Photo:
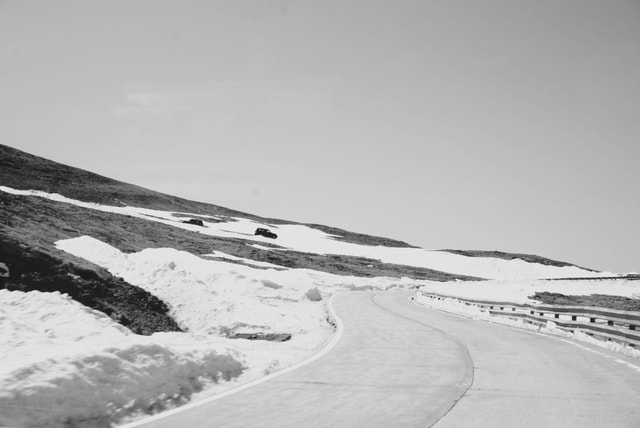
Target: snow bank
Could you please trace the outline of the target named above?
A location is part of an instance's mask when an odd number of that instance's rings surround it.
[[[4,351],[0,357],[0,426],[109,426],[110,422],[137,412],[147,412],[178,404],[209,385],[237,378],[244,370],[241,354],[216,338],[200,338],[178,333],[162,333],[147,337],[135,335],[103,314],[88,308],[59,293],[25,292],[0,290],[0,348]]]
[[[332,332],[325,322],[326,315],[324,306],[305,299],[305,293],[311,286],[316,286],[326,295],[337,289],[345,289],[344,285],[362,282],[366,279],[341,276],[305,269],[260,269],[228,262],[204,259],[189,253],[169,248],[147,249],[137,253],[125,254],[107,244],[93,238],[85,236],[55,243],[58,248],[104,267],[114,275],[124,278],[127,282],[145,289],[165,302],[170,307],[170,313],[182,327],[192,333],[224,335],[241,332],[293,333],[294,341],[303,340],[305,335],[310,343],[322,343]]]
[[[446,283],[430,281],[420,281],[421,290],[438,294],[449,296],[476,300],[497,301],[517,303],[537,303],[529,298],[536,292],[546,291],[568,295],[584,295],[599,294],[640,298],[640,281],[618,280],[557,280],[552,281],[540,280],[494,280],[490,281],[459,281]]]
[[[18,190],[0,185],[0,190],[14,195],[35,196],[96,210],[131,216],[213,236],[237,238],[280,245],[283,251],[287,249],[318,254],[335,254],[371,258],[387,263],[415,266],[453,273],[491,279],[522,279],[601,276],[614,274],[589,271],[572,266],[558,267],[526,262],[520,259],[509,260],[485,257],[469,257],[441,251],[428,250],[417,248],[402,248],[360,245],[336,240],[336,236],[302,225],[288,224],[273,226],[267,225],[243,218],[211,216],[212,222],[204,221],[204,227],[181,222],[184,217],[196,214],[170,212],[134,207],[109,206],[74,200],[61,195],[32,190]],[[253,234],[256,227],[271,227],[278,235],[278,239],[274,240]]]

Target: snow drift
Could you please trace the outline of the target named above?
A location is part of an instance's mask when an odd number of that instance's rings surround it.
[[[88,308],[59,293],[24,292],[0,290],[0,348],[7,351],[1,356],[0,375],[0,426],[109,426],[109,422],[129,414],[157,410],[180,403],[208,385],[238,377],[244,369],[240,354],[214,338],[196,338],[178,333],[157,333],[149,337],[135,335],[103,314]]]

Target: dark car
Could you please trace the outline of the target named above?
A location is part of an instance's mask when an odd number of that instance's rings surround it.
[[[195,225],[199,226],[204,227],[204,223],[202,220],[198,219],[188,219],[190,220],[182,221],[182,223]]]
[[[270,229],[262,228],[257,228],[254,233],[254,235],[260,235],[269,238],[276,239],[277,237],[277,235],[269,230]]]

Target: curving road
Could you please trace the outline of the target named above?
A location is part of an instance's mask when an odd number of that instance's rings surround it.
[[[135,426],[156,427],[437,427],[639,427],[640,420],[640,362],[564,340],[465,318],[416,306],[408,300],[410,292],[373,293],[353,292],[335,296],[333,305],[344,326],[344,334],[333,350],[310,364],[245,390],[202,405]]]

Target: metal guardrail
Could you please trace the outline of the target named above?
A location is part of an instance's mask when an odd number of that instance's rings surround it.
[[[607,340],[613,340],[625,343],[633,347],[640,348],[640,312],[634,311],[623,311],[596,307],[553,305],[536,305],[466,299],[417,290],[416,294],[420,294],[424,297],[436,300],[454,299],[467,305],[472,305],[494,316],[500,316],[516,320],[521,319],[527,322],[541,326],[550,321],[556,324],[558,328],[572,333],[579,331],[589,335]]]
[[[594,276],[590,277],[583,277],[547,278],[541,279],[547,281],[589,281],[612,280],[621,280],[636,281],[640,281],[640,274],[625,274],[627,275],[608,276],[604,276],[598,277]]]

